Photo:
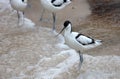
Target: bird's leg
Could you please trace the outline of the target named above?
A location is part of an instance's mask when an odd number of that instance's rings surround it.
[[[26,13],[22,12],[24,16],[24,14]]]
[[[78,51],[79,52],[80,62],[79,66],[80,65],[79,67],[81,68],[83,61],[83,53],[82,55],[80,51]]]
[[[19,11],[17,11],[18,21],[18,25],[20,22],[20,18]]]
[[[18,19],[18,26],[22,26],[24,23],[24,12],[21,12],[17,11]]]
[[[26,13],[22,12],[23,16],[22,21],[24,25],[24,14]]]
[[[43,15],[45,11],[45,9],[43,9],[40,17],[40,21],[44,20],[43,19]]]
[[[56,27],[55,28],[56,24],[56,13],[53,12],[52,14],[53,16],[53,29],[51,30],[55,31]]]

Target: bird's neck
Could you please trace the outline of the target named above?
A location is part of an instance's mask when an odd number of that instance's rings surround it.
[[[65,30],[65,34],[69,35],[69,33],[70,35],[72,31],[72,27],[69,25]]]

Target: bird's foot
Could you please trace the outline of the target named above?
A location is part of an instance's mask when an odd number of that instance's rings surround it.
[[[19,21],[18,26],[23,26],[25,24],[20,22]]]
[[[80,70],[82,66],[82,63],[79,63],[79,68],[78,66],[79,70]]]

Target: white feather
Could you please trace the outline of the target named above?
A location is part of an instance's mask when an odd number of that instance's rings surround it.
[[[71,3],[71,1],[68,1],[66,3],[63,3],[63,0],[57,0],[55,2],[51,3],[51,0],[40,0],[42,5],[45,9],[49,10],[49,11],[54,12],[58,11],[64,8],[64,7]],[[58,7],[55,7],[54,5],[57,5],[61,3],[63,3],[61,6]],[[53,4],[55,4],[53,5]]]
[[[81,34],[80,36],[76,38],[77,41],[83,44],[87,44],[85,45],[92,43],[92,38],[90,38]],[[76,32],[72,32],[72,33],[75,37],[78,36],[79,33]]]
[[[69,24],[68,25],[65,29],[64,33],[65,43],[70,47],[76,50],[77,51],[82,51],[90,49],[98,46],[102,44],[101,41],[102,40],[95,40],[95,39],[82,35],[81,35],[77,38],[75,37],[77,37],[79,33],[77,32],[71,32],[72,26],[73,25]],[[94,42],[92,41],[94,40]]]
[[[57,0],[53,2],[54,5],[58,5],[63,4],[63,0]]]

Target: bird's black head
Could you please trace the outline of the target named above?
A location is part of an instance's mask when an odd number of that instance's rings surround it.
[[[27,3],[29,1],[27,0],[21,0],[22,2]]]
[[[63,32],[63,30],[69,26],[69,24],[70,24],[72,23],[68,20],[66,20],[63,25],[65,26],[63,28],[57,36]]]
[[[64,0],[65,4],[67,1],[68,0]]]
[[[67,19],[64,23],[64,29],[70,24],[72,23],[68,20]]]

